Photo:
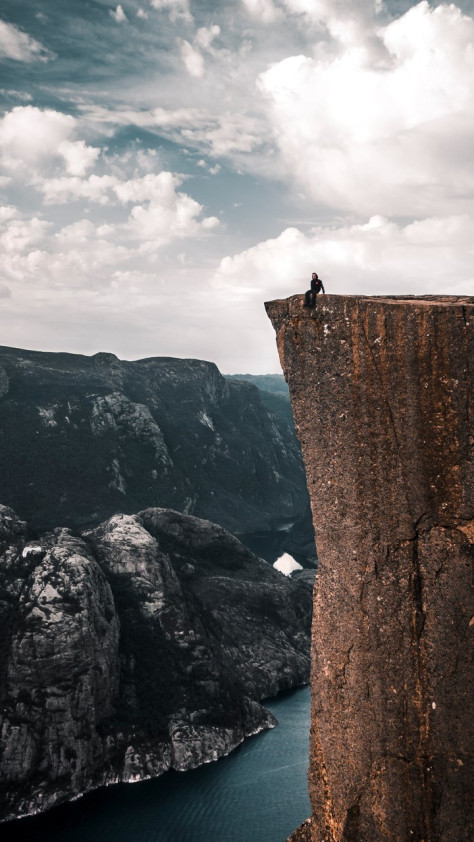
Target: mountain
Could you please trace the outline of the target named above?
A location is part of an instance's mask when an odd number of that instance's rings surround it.
[[[100,353],[90,357],[72,354],[38,352],[0,346],[0,501],[28,520],[33,529],[44,530],[61,524],[74,529],[86,529],[117,512],[131,513],[148,506],[165,506],[212,520],[235,532],[246,533],[275,527],[280,521],[296,519],[307,504],[308,497],[299,445],[296,440],[288,401],[241,380],[225,379],[214,364],[198,360],[151,358],[132,362],[120,360],[112,354]]]
[[[391,841],[470,842],[474,837],[472,786],[474,766],[472,561],[474,546],[473,404],[474,390],[474,298],[447,296],[370,297],[325,295],[315,310],[304,309],[301,295],[265,305],[276,331],[281,361],[290,386],[291,402],[308,478],[320,566],[314,593],[311,688],[312,705],[309,774],[312,817],[290,838],[295,842],[380,842]]]
[[[288,387],[284,379],[283,375],[237,375],[226,375],[227,380],[235,382],[250,383],[258,388],[263,404],[269,413],[277,416],[282,421],[293,429],[293,419],[290,402]]]
[[[60,527],[29,541],[27,527],[10,508],[0,506],[0,779],[0,817],[6,819],[40,811],[101,785],[156,776],[171,768],[184,770],[227,754],[247,736],[276,724],[273,717],[259,702],[264,698],[308,681],[313,572],[305,571],[289,580],[259,559],[220,526],[167,509],[153,507],[134,515],[118,514],[81,535]]]
[[[242,374],[235,374],[233,375],[226,375],[226,379],[234,379],[251,383],[264,392],[278,395],[285,398],[289,404],[289,391],[288,386],[282,374],[268,374],[264,375]]]

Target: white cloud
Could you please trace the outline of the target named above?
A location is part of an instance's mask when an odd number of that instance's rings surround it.
[[[3,278],[14,284],[22,282],[26,274],[31,277],[35,277],[35,267],[38,263],[38,258],[45,243],[51,227],[48,222],[35,217],[28,219],[23,218],[17,209],[10,206],[1,209],[0,218],[0,248],[2,255],[2,272]]]
[[[48,109],[42,110],[33,106],[18,106],[4,116],[0,122],[0,151],[2,155],[3,163],[14,168],[39,162],[57,153],[58,144],[69,139],[74,131],[75,119],[71,116]]]
[[[181,39],[179,40],[181,57],[189,74],[194,77],[199,78],[204,75],[205,68],[204,59],[201,53],[197,50],[186,40]]]
[[[43,45],[24,32],[14,25],[0,20],[0,57],[17,60],[18,61],[31,62],[36,60],[47,61],[52,55]]]
[[[83,140],[72,140],[77,128],[77,122],[74,117],[49,109],[44,110],[29,105],[16,107],[5,115],[0,122],[0,160],[5,167],[14,171],[20,169],[24,178],[29,170],[33,171],[39,166],[43,172],[44,164],[59,159],[66,166],[66,171],[72,175],[83,175],[96,161],[100,150],[86,145]]]
[[[201,27],[197,31],[192,44],[188,41],[183,39],[178,39],[181,57],[189,74],[194,77],[199,78],[203,76],[205,71],[205,63],[202,51],[206,52],[214,57],[218,57],[219,51],[213,48],[213,41],[221,34],[221,27],[215,23],[208,27]],[[219,53],[226,58],[228,55],[228,51],[223,50]]]
[[[152,7],[158,10],[163,10],[168,11],[172,21],[183,19],[188,22],[192,21],[192,16],[190,12],[188,0],[150,0]]]
[[[0,248],[3,254],[2,269],[4,278],[15,285],[18,301],[27,299],[33,289],[37,295],[49,299],[56,288],[77,288],[82,285],[86,289],[98,284],[107,286],[110,281],[110,274],[117,264],[126,259],[129,253],[119,242],[108,241],[100,236],[96,226],[88,220],[80,220],[55,232],[53,223],[39,218],[24,219],[16,210],[14,217],[10,213],[0,225]]]
[[[213,229],[219,224],[215,217],[200,218],[204,208],[187,194],[177,191],[181,181],[179,177],[169,172],[162,172],[158,174],[148,174],[140,178],[129,180],[116,185],[114,191],[122,203],[135,203],[130,213],[127,230],[130,235],[141,242],[141,250],[145,252],[153,252],[175,239],[196,236],[201,232]]]
[[[471,294],[474,285],[473,264],[474,220],[465,215],[445,218],[439,217],[422,219],[403,226],[380,216],[372,217],[368,223],[336,227],[320,226],[306,234],[295,228],[286,229],[278,238],[266,240],[241,253],[223,259],[215,276],[215,285],[227,294],[251,300],[257,297],[282,297],[305,291],[312,271],[317,271],[325,284],[326,292],[342,294]]]
[[[116,176],[68,177],[46,180],[40,185],[49,204],[79,199],[119,205],[104,223],[98,224],[84,217],[62,227],[56,222],[38,217],[26,218],[12,205],[0,207],[0,248],[3,256],[2,265],[3,278],[24,290],[33,284],[38,293],[41,289],[48,299],[54,289],[90,288],[105,289],[116,283],[114,279],[133,273],[147,274],[150,260],[156,262],[159,251],[171,243],[188,238],[208,237],[219,224],[216,217],[204,215],[204,207],[179,189],[181,178],[171,172],[149,173],[141,177],[121,180]]]
[[[182,138],[189,143],[198,148],[206,149],[208,153],[216,157],[232,157],[241,153],[249,153],[263,146],[268,139],[265,127],[258,118],[244,113],[229,112],[222,112],[215,121],[211,121],[206,126],[183,127],[181,131]]]
[[[220,35],[221,31],[220,25],[213,24],[208,27],[202,27],[198,29],[194,41],[195,44],[202,49],[209,50],[214,39]]]
[[[281,16],[281,11],[274,4],[271,0],[243,0],[243,3],[251,17],[266,24],[272,23]]]
[[[110,10],[111,15],[117,23],[122,23],[128,20],[122,6],[118,4],[115,10]]]
[[[148,20],[148,12],[146,12],[143,8],[139,8],[137,11],[137,16],[139,19]]]
[[[11,291],[9,287],[7,285],[0,283],[0,299],[6,299],[11,297]]]
[[[15,255],[23,253],[28,253],[32,250],[39,244],[43,242],[50,226],[48,222],[42,220],[36,217],[29,219],[23,219],[15,214],[15,216],[8,215],[0,226],[0,244],[3,256]]]
[[[98,106],[85,110],[85,117],[94,123],[137,126],[161,129],[173,141],[186,144],[215,157],[234,157],[251,152],[261,147],[268,146],[271,136],[270,129],[260,116],[236,111],[225,111],[213,114],[203,108],[192,107],[172,109],[157,107],[144,111],[125,109],[114,111]],[[258,160],[253,166],[261,173],[264,167],[268,171],[272,169],[267,157]]]
[[[46,205],[63,204],[72,200],[85,199],[103,206],[111,202],[111,192],[119,180],[115,176],[90,174],[86,179],[78,176],[68,176],[44,178],[35,182],[35,186],[44,196]]]
[[[0,223],[4,222],[15,217],[17,214],[17,208],[10,205],[0,206]]]
[[[217,175],[221,170],[221,166],[218,164],[211,166],[203,159],[197,160],[197,165],[202,168],[207,170],[211,175]]]
[[[58,145],[58,152],[64,160],[66,165],[66,169],[69,174],[75,176],[81,176],[85,175],[86,171],[92,167],[96,161],[100,153],[100,149],[98,148],[87,146],[83,140],[73,142],[65,140]]]
[[[349,0],[301,0],[280,0],[289,13],[303,18],[305,26],[313,25],[317,28],[325,27],[330,34],[347,44],[353,40],[363,38],[369,40],[373,32],[376,21],[374,17],[380,14],[384,8],[382,0],[359,0],[355,2]]]
[[[433,10],[424,1],[378,32],[390,59],[381,65],[362,44],[356,44],[338,54],[314,58],[294,56],[274,65],[260,77],[260,87],[268,103],[268,114],[289,180],[296,179],[312,198],[336,208],[353,210],[362,214],[381,213],[392,215],[463,212],[467,210],[466,195],[471,199],[474,191],[474,125],[472,119],[474,100],[474,21],[461,13],[455,6],[439,6]]]

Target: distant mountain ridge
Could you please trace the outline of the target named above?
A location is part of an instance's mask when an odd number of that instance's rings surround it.
[[[289,391],[288,386],[282,374],[266,374],[262,375],[246,374],[233,374],[231,375],[225,375],[227,378],[246,381],[256,385],[260,390],[280,395],[284,397],[289,401]]]
[[[0,347],[0,502],[11,507],[35,529],[48,529],[60,524],[73,528],[89,528],[117,512],[130,513],[149,506],[165,506],[207,518],[239,533],[272,528],[282,519],[296,519],[304,510],[308,500],[303,466],[281,375],[244,376],[277,389],[273,395],[240,377],[225,378],[212,362],[162,357],[123,362],[111,353],[99,353],[91,357],[65,353],[51,353]]]

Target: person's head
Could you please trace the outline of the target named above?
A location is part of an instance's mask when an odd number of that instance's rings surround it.
[[[316,272],[313,272],[312,275],[312,279],[314,280],[318,280],[318,276]]]

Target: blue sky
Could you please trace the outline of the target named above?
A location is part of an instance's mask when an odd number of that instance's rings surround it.
[[[335,0],[146,0],[117,3],[104,0],[2,0],[0,7],[0,242],[0,322],[3,345],[91,353],[106,349],[128,359],[156,355],[187,356],[214,360],[225,373],[279,371],[273,334],[263,309],[263,301],[304,291],[312,270],[319,271],[328,292],[352,294],[473,294],[474,8],[470,0],[454,4]]]

